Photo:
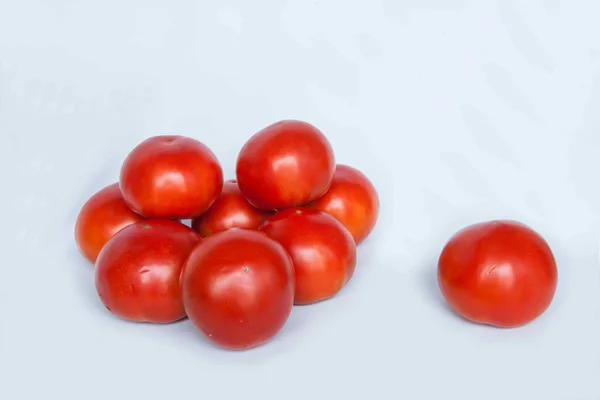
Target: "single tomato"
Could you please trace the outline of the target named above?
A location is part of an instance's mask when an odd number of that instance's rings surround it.
[[[75,238],[76,244],[81,254],[88,260],[94,264],[101,249],[112,236],[125,227],[144,219],[142,216],[132,211],[126,204],[122,196],[118,182],[105,187],[90,197],[85,203],[78,214],[75,225]]]
[[[176,321],[186,317],[181,296],[180,276],[183,265],[192,248],[201,241],[200,235],[189,227],[173,220],[145,220],[126,227],[111,238],[102,249],[97,259],[95,281],[98,294],[105,307],[114,314],[124,319],[139,322],[167,323]]]
[[[236,167],[236,174],[239,188],[248,201],[256,207],[265,210],[281,209],[303,205],[322,196],[330,187],[335,168],[335,159],[332,146],[322,132],[307,122],[292,120],[284,120],[268,126],[252,136],[243,146],[238,156]]]
[[[135,147],[126,158],[120,171],[120,187],[126,202],[134,211],[149,218],[166,218],[189,219],[199,216],[209,208],[221,192],[223,184],[223,174],[221,165],[212,151],[205,145],[197,140],[187,137],[175,135],[161,135],[147,139]]]
[[[451,307],[456,313],[473,322],[507,328],[521,326],[540,316],[550,305],[557,287],[557,266],[550,247],[540,235],[524,224],[515,221],[503,220],[494,220],[471,225],[459,231],[448,241],[440,255],[438,266],[438,281],[443,295]]]
[[[222,192],[220,196],[213,204],[208,211],[192,221],[192,227],[204,237],[227,229],[234,228],[258,229],[266,219],[272,213],[257,209],[248,202],[241,193],[237,184],[236,180],[229,180],[224,183]]]
[[[357,245],[361,243],[372,231],[375,226],[378,216],[380,207],[378,193],[370,180],[360,171],[347,165],[337,164],[331,187],[323,196],[306,206],[326,212],[342,222],[352,235]]]
[[[223,347],[234,350],[240,350],[258,346],[265,343],[277,334],[287,320],[292,310],[294,293],[294,272],[292,262],[289,256],[280,244],[270,239],[262,232],[240,228],[234,228],[211,235],[192,251],[184,267],[182,278],[183,298],[187,315],[195,326],[213,342]]]
[[[317,210],[306,208],[290,208],[279,212],[270,217],[261,228],[269,237],[282,244],[293,260],[296,280],[295,304],[301,305],[313,303],[330,298],[337,294],[353,275],[356,267],[356,246],[351,234],[339,221],[329,214]]]

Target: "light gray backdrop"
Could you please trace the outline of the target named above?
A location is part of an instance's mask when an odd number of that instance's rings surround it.
[[[599,264],[600,212],[600,5],[597,1],[535,0],[428,0],[146,1],[0,0],[0,223],[0,399],[66,399],[357,399],[566,400],[600,400],[600,268]],[[114,318],[100,305],[93,286],[93,269],[76,252],[72,229],[81,204],[96,190],[116,180],[122,159],[141,140],[157,133],[180,133],[198,138],[211,147],[222,161],[227,178],[233,177],[235,156],[246,139],[259,129],[282,118],[305,119],[322,129],[334,145],[338,161],[358,167],[372,179],[381,196],[381,218],[373,235],[360,247],[359,266],[353,280],[335,299],[310,307],[296,308],[284,330],[270,344],[246,353],[225,352],[207,343],[187,322],[164,326],[135,325]],[[466,323],[447,310],[436,286],[435,261],[449,235],[470,223],[492,218],[511,218],[526,222],[546,237],[560,264],[559,288],[553,305],[539,320],[518,330],[500,330]]]

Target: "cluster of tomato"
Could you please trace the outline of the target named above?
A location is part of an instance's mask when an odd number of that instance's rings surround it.
[[[127,156],[121,168],[119,181],[97,192],[83,206],[76,221],[75,238],[81,254],[95,265],[95,284],[100,300],[110,312],[124,319],[138,322],[169,323],[188,317],[205,336],[220,346],[231,349],[247,349],[267,342],[284,326],[294,305],[312,304],[335,296],[354,275],[357,247],[373,230],[379,214],[379,197],[373,185],[365,175],[353,167],[336,163],[331,143],[317,128],[303,121],[286,120],[272,124],[250,137],[239,152],[236,164],[236,179],[224,181],[222,168],[215,154],[200,141],[184,136],[154,136],[140,143]]]

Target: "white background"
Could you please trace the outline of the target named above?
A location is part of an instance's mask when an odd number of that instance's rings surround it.
[[[68,399],[357,399],[600,400],[600,177],[600,4],[593,0],[392,0],[150,1],[0,0],[0,224],[0,399]],[[97,190],[116,180],[123,157],[142,139],[160,133],[179,133],[198,138],[211,147],[221,160],[227,178],[232,178],[237,152],[249,136],[266,125],[284,118],[305,119],[323,130],[333,144],[338,161],[356,166],[370,177],[381,194],[381,215],[377,228],[359,250],[359,265],[353,280],[335,299],[310,307],[296,308],[284,330],[269,344],[248,352],[228,352],[210,345],[186,321],[164,327],[127,323],[110,315],[98,301],[93,284],[93,269],[76,251],[73,236],[74,221],[83,202]],[[492,218],[513,218],[529,224],[547,238],[559,262],[559,287],[551,308],[537,321],[520,329],[504,330],[470,324],[452,314],[441,299],[435,278],[436,258],[448,237],[466,224]]]

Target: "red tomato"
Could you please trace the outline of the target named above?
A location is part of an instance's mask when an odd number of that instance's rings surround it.
[[[183,297],[187,315],[196,327],[213,342],[223,347],[235,350],[240,350],[258,346],[265,343],[278,333],[288,318],[292,310],[294,293],[294,272],[291,259],[281,245],[270,239],[262,232],[238,228],[234,228],[211,235],[192,251],[185,265],[182,277]]]
[[[323,133],[309,123],[293,120],[284,120],[268,126],[252,136],[242,148],[237,159],[236,172],[239,188],[248,201],[256,207],[265,210],[281,209],[303,205],[323,195],[330,187],[335,168],[335,159],[332,147]]]
[[[375,226],[379,212],[379,199],[377,191],[369,179],[361,171],[346,165],[338,164],[333,178],[332,185],[325,195],[312,202],[308,206],[328,213],[343,223],[353,236],[356,244],[361,243],[371,232]]]
[[[114,235],[101,250],[96,265],[96,286],[99,297],[108,310],[121,318],[138,322],[168,323],[176,321],[185,317],[180,288],[180,277],[182,266],[193,247],[201,241],[200,235],[188,227],[176,221],[168,220],[146,220],[129,226]]]
[[[188,219],[197,217],[209,208],[221,192],[223,184],[223,174],[221,166],[215,155],[206,145],[192,138],[174,135],[162,135],[147,139],[134,148],[124,161],[120,174],[120,185],[125,201],[135,211],[149,218],[169,218]]]
[[[268,236],[282,244],[293,260],[296,279],[295,304],[308,304],[331,298],[341,290],[354,274],[356,263],[356,246],[351,234],[342,224],[331,215],[317,210],[306,208],[291,208],[279,212],[270,217],[261,228]]]
[[[235,180],[229,180],[224,183],[223,190],[220,196],[212,205],[207,212],[192,221],[192,227],[204,237],[227,229],[234,228],[258,229],[271,213],[260,210],[251,205],[242,195]]]
[[[112,236],[125,227],[139,221],[145,219],[131,210],[124,201],[118,183],[114,183],[102,189],[89,198],[83,206],[78,215],[75,226],[75,238],[77,246],[81,254],[88,260],[94,264],[101,249]]]
[[[557,285],[557,266],[550,247],[542,237],[526,225],[513,221],[496,220],[474,224],[463,229],[456,233],[445,246],[439,259],[438,270],[438,280],[442,292],[451,307],[460,315],[473,322],[508,328],[524,325],[541,315],[549,306],[554,296]]]

